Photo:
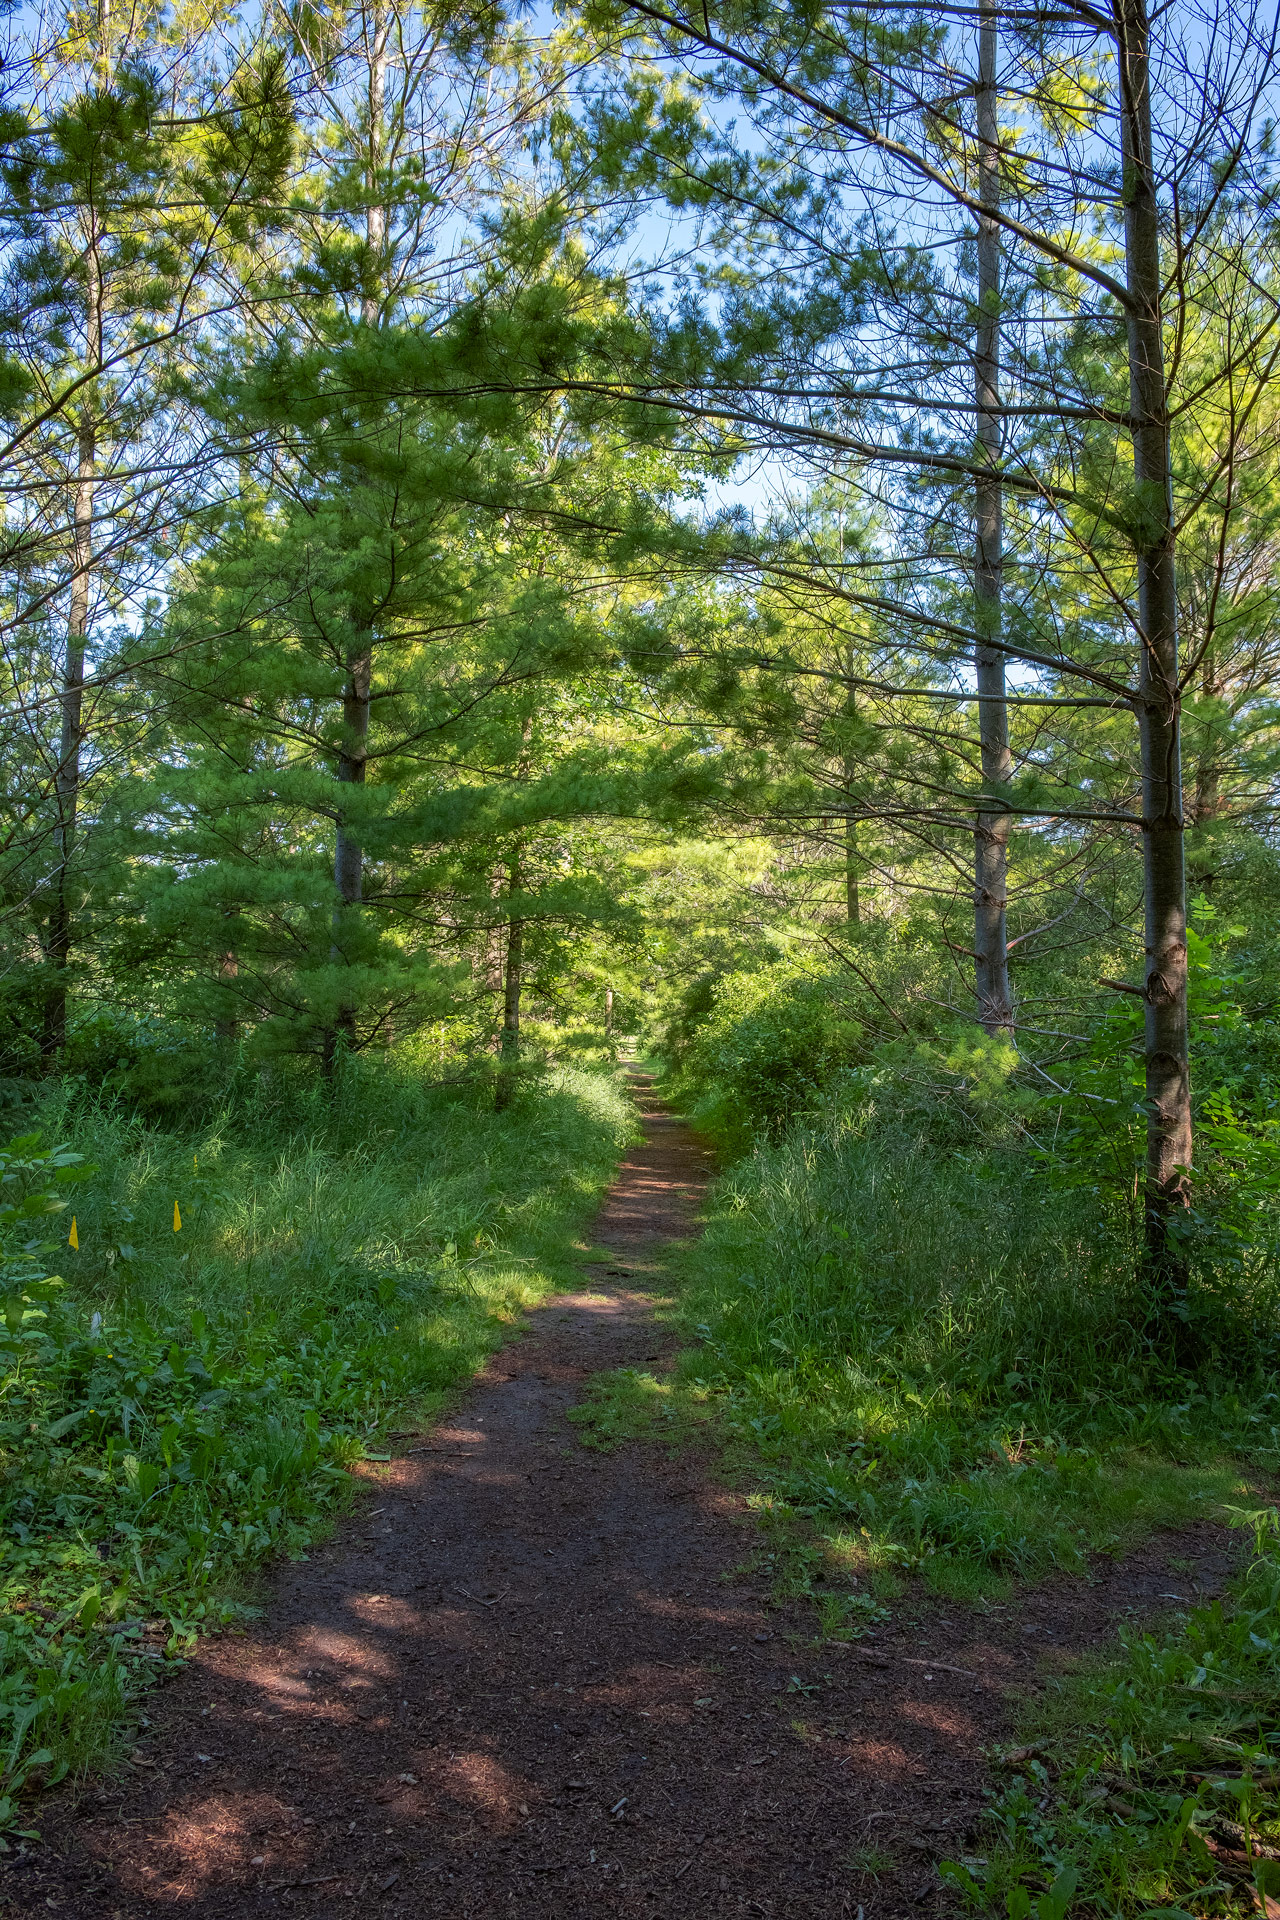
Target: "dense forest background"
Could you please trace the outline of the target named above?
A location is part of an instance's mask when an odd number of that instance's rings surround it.
[[[99,4],[10,13],[0,116],[0,485],[0,1098],[6,1118],[3,1394],[8,1816],[24,1786],[107,1753],[141,1669],[235,1609],[227,1571],[305,1538],[398,1405],[445,1391],[558,1272],[632,1122],[611,1070],[624,1041],[654,1056],[729,1168],[689,1298],[697,1377],[772,1476],[774,1508],[881,1576],[921,1568],[955,1592],[1065,1563],[1275,1466],[1280,1284],[1280,713],[1280,293],[1274,24],[1249,5],[715,4],[232,6]]]

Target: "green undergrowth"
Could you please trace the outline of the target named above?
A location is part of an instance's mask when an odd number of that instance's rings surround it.
[[[714,1426],[736,1478],[748,1486],[783,1591],[865,1586],[888,1592],[906,1571],[953,1598],[976,1598],[1058,1569],[1081,1571],[1092,1552],[1122,1552],[1156,1528],[1185,1524],[1244,1496],[1250,1476],[1280,1463],[1280,1406],[1266,1376],[1189,1378],[1162,1372],[1133,1335],[1131,1287],[1090,1194],[1050,1188],[1025,1152],[965,1156],[834,1111],[744,1159],[719,1182],[706,1235],[674,1258],[680,1293],[673,1319],[690,1342],[670,1379],[633,1371],[598,1384],[583,1410],[583,1425],[601,1441]]]
[[[69,1091],[48,1100],[40,1138],[16,1143],[4,1160],[6,1299],[0,1397],[0,1824],[13,1825],[19,1789],[104,1761],[137,1688],[243,1606],[248,1574],[270,1554],[299,1554],[351,1492],[356,1462],[386,1456],[388,1423],[426,1415],[497,1346],[515,1315],[571,1274],[574,1245],[634,1125],[633,1109],[612,1075],[552,1071],[499,1118],[476,1095],[430,1087],[392,1064],[350,1063],[336,1098],[251,1107],[190,1132],[158,1127]],[[82,1164],[48,1153],[50,1140],[67,1141]],[[66,1244],[73,1216],[80,1249]]]
[[[658,1435],[675,1447],[711,1437],[760,1518],[759,1559],[780,1596],[810,1596],[821,1633],[849,1638],[873,1629],[910,1574],[950,1600],[977,1602],[1060,1572],[1084,1572],[1093,1553],[1120,1555],[1157,1529],[1256,1512],[1258,1557],[1222,1600],[1189,1611],[1169,1630],[1127,1632],[1109,1658],[1052,1680],[997,1795],[981,1853],[947,1868],[956,1900],[1003,1920],[1228,1915],[1280,1896],[1280,1555],[1275,1508],[1260,1506],[1280,1464],[1274,1301],[1269,1262],[1238,1260],[1220,1282],[1202,1265],[1191,1302],[1202,1363],[1189,1375],[1146,1339],[1131,1250],[1092,1190],[1055,1184],[1015,1135],[958,1146],[943,1128],[905,1127],[833,1100],[742,1159],[717,1185],[706,1235],[674,1257],[677,1301],[669,1316],[687,1344],[669,1377],[632,1370],[598,1381],[580,1416],[596,1445]]]
[[[695,1383],[664,1378],[642,1368],[624,1368],[594,1377],[588,1384],[578,1405],[569,1410],[568,1419],[576,1426],[582,1444],[592,1450],[609,1451],[629,1441],[657,1439],[675,1448],[696,1437],[714,1423],[716,1409],[708,1392]]]
[[[1256,1525],[1257,1555],[1224,1599],[1189,1609],[1172,1632],[1125,1631],[1118,1652],[1054,1678],[1024,1716],[1019,1745],[996,1754],[1006,1782],[995,1794],[978,1855],[944,1863],[941,1872],[967,1909],[1012,1920],[1056,1914],[1192,1920],[1273,1910],[1280,1885],[1280,1555],[1275,1508],[1233,1516]],[[1052,1906],[1054,1887],[1070,1896],[1067,1908]]]

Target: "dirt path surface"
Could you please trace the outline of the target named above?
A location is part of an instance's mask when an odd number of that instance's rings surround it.
[[[738,1571],[753,1542],[742,1505],[698,1458],[635,1445],[606,1456],[581,1448],[566,1415],[595,1371],[661,1359],[645,1285],[667,1241],[690,1232],[709,1160],[694,1136],[639,1086],[646,1140],[628,1156],[595,1230],[610,1259],[587,1269],[590,1290],[549,1300],[467,1393],[456,1416],[388,1470],[366,1504],[308,1563],[282,1568],[259,1627],[207,1643],[188,1671],[149,1702],[151,1728],[125,1779],[44,1811],[45,1845],[9,1858],[0,1885],[10,1913],[214,1920],[479,1917],[754,1915],[884,1920],[952,1911],[931,1859],[961,1852],[982,1805],[978,1748],[998,1734],[1009,1689],[1032,1683],[1043,1659],[1109,1628],[1117,1613],[1188,1595],[1185,1534],[1088,1584],[1072,1581],[985,1616],[933,1606],[901,1614],[871,1647],[815,1647],[811,1617],[773,1611]],[[1227,1565],[1206,1533],[1199,1580],[1212,1585]],[[1175,1544],[1185,1571],[1172,1577],[1167,1554]]]

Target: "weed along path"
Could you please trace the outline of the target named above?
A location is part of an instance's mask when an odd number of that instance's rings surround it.
[[[280,1570],[265,1616],[251,1633],[207,1642],[186,1673],[147,1702],[151,1725],[121,1779],[44,1810],[45,1844],[8,1859],[2,1885],[10,1913],[251,1920],[256,1916],[525,1917],[751,1915],[879,1920],[955,1910],[931,1861],[964,1852],[982,1804],[978,1749],[1000,1731],[1005,1694],[1033,1677],[1042,1645],[1069,1645],[1169,1586],[1166,1558],[1154,1550],[1100,1584],[1065,1583],[1037,1600],[1031,1640],[1024,1607],[984,1615],[905,1608],[868,1647],[816,1644],[811,1613],[780,1614],[739,1570],[753,1543],[741,1506],[697,1456],[634,1443],[609,1454],[583,1448],[567,1415],[594,1372],[663,1359],[651,1303],[666,1243],[692,1232],[708,1159],[690,1130],[664,1112],[638,1076],[646,1138],[628,1156],[596,1226],[597,1261],[582,1292],[549,1300],[469,1390],[455,1415],[382,1471],[366,1503],[309,1562]]]

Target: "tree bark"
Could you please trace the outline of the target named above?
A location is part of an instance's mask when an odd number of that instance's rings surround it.
[[[499,1068],[495,1094],[495,1109],[500,1113],[509,1105],[516,1089],[520,1048],[520,1022],[523,979],[523,920],[513,916],[508,920]],[[518,895],[522,882],[522,866],[519,844],[510,859],[508,874],[508,898],[513,899]]]
[[[1008,738],[1004,656],[997,648],[981,642],[1000,640],[1002,623],[1002,486],[998,471],[1003,446],[1000,407],[1001,302],[999,229],[995,220],[979,217],[976,243],[978,308],[975,353],[975,390],[978,450],[989,469],[975,483],[975,626],[981,638],[974,652],[983,789],[1008,785],[1013,770]],[[988,1034],[1012,1034],[1014,1025],[1007,950],[1007,871],[1011,816],[1007,808],[983,808],[976,815],[974,864],[975,984],[978,1018]],[[996,85],[997,35],[994,0],[980,0],[978,84],[975,91],[979,166],[979,198],[985,207],[1000,207],[998,106]]]
[[[851,929],[860,925],[860,910],[857,823],[853,808],[853,792],[857,769],[853,754],[847,749],[842,760],[841,773],[845,812],[844,829],[844,870],[846,922]],[[850,677],[845,696],[845,717],[850,722],[857,716],[856,696],[852,681],[854,663],[851,643],[846,662],[846,670]]]
[[[852,814],[847,813],[845,823],[845,890],[846,922],[851,929],[860,926],[860,902],[858,870],[857,823]]]
[[[1171,1239],[1171,1222],[1187,1205],[1192,1143],[1188,1042],[1186,910],[1180,754],[1180,709],[1173,497],[1161,309],[1161,260],[1152,140],[1146,0],[1116,0],[1125,218],[1126,282],[1130,298],[1127,326],[1134,465],[1134,541],[1137,561],[1141,658],[1138,702],[1144,847],[1146,1156],[1144,1246],[1157,1312],[1169,1313],[1185,1288],[1185,1265]]]
[[[234,1012],[228,1013],[224,1011],[215,1016],[215,1038],[218,1042],[229,1044],[235,1041],[239,1033],[239,1019]],[[219,981],[233,982],[238,976],[238,952],[234,946],[228,946],[219,954],[217,970]],[[233,927],[241,911],[237,904],[225,909],[225,916]]]
[[[366,633],[348,658],[348,675],[343,697],[343,735],[338,757],[337,775],[340,786],[363,786],[366,779],[371,686],[372,636]],[[346,943],[363,892],[363,848],[357,824],[340,800],[337,815],[334,873],[335,901],[330,959],[335,966],[349,962]],[[325,1074],[332,1075],[340,1036],[349,1047],[355,1045],[355,1007],[347,1003],[339,1008],[335,1024],[325,1033],[324,1056]]]
[[[386,207],[381,194],[389,17],[385,7],[378,3],[366,16],[365,27],[368,57],[368,143],[366,159],[366,244],[368,256],[365,285],[361,306],[362,322],[375,327],[382,316],[387,219]]]
[[[61,698],[59,754],[54,786],[56,815],[54,832],[55,864],[45,952],[54,974],[44,1001],[41,1051],[47,1066],[54,1066],[65,1049],[67,1014],[67,980],[74,935],[71,867],[77,824],[83,733],[83,688],[93,560],[92,543],[97,424],[90,404],[80,412],[77,475],[73,506],[73,569]],[[97,271],[91,273],[86,315],[92,339],[96,335],[100,319]]]
[[[386,209],[380,196],[385,110],[385,91],[389,21],[386,9],[378,3],[364,16],[368,65],[368,121],[365,160],[367,260],[361,306],[362,323],[376,327],[382,316],[383,258],[386,234]],[[367,632],[349,656],[343,702],[343,742],[338,761],[338,782],[363,786],[366,778],[371,691],[373,635]],[[363,897],[363,845],[347,813],[338,808],[334,872],[336,898],[330,959],[336,966],[347,960],[342,937]],[[344,1004],[325,1036],[323,1058],[326,1075],[332,1076],[339,1038],[352,1048],[356,1035],[355,1008]]]
[[[484,990],[492,999],[493,1005],[486,1013],[486,1018],[497,1018],[497,1009],[501,1001],[504,974],[503,925],[500,919],[495,919],[485,931],[483,940],[482,973]],[[489,898],[496,903],[502,898],[505,882],[505,873],[501,867],[495,867],[489,877]]]

